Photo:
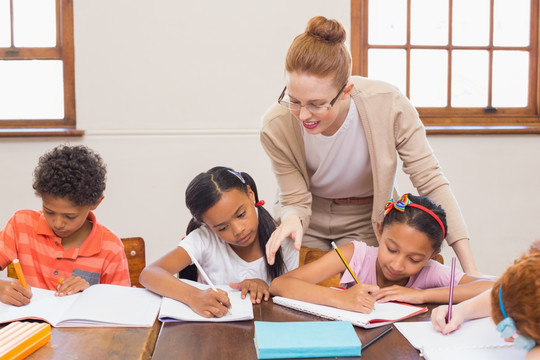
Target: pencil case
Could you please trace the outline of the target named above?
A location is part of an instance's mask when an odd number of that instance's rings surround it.
[[[25,358],[41,347],[48,343],[51,338],[51,328],[49,324],[36,322],[13,322],[0,330],[0,360],[16,360]]]

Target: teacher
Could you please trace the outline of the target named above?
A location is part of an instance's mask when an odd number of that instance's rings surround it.
[[[393,86],[383,82],[351,75],[351,56],[345,44],[346,32],[339,22],[318,15],[310,20],[304,33],[295,38],[288,51],[285,63],[285,87],[277,101],[264,115],[260,137],[262,145],[270,159],[279,187],[277,209],[281,222],[267,243],[268,262],[273,265],[274,255],[285,238],[292,237],[298,250],[301,245],[329,250],[331,241],[335,241],[339,247],[353,240],[361,240],[372,246],[379,245],[375,234],[377,223],[382,221],[387,200],[398,195],[395,186],[398,156],[403,164],[403,169],[420,195],[428,197],[446,210],[448,225],[447,243],[452,246],[465,272],[478,275],[469,244],[469,235],[461,212],[438,162],[427,140],[425,130],[417,112],[405,96]]]

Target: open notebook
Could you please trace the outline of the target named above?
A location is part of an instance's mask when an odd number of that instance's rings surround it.
[[[60,297],[54,295],[55,291],[36,288],[31,289],[33,296],[29,304],[19,307],[0,303],[0,323],[12,322],[16,320],[31,319],[43,320],[56,327],[151,327],[154,323],[160,307],[161,297],[145,289],[105,284],[96,284],[77,294]]]
[[[167,297],[163,297],[159,316],[159,320],[164,322],[173,321],[192,321],[215,322],[224,322],[250,320],[254,318],[252,304],[248,293],[245,299],[241,299],[241,291],[232,289],[227,285],[216,285],[216,287],[227,292],[231,303],[230,313],[220,318],[206,318],[196,313],[187,305],[183,303]],[[184,279],[180,280],[200,289],[207,289],[211,286]]]
[[[502,339],[490,317],[464,322],[459,329],[448,335],[444,335],[434,329],[431,322],[401,322],[394,325],[411,344],[414,347],[420,351],[423,357],[427,360],[453,360],[457,359],[484,360],[482,359],[490,360],[525,359],[527,351],[523,350],[518,350],[514,348],[512,343],[507,342]]]
[[[276,296],[275,296],[272,301],[277,304],[322,317],[334,320],[350,321],[353,325],[365,328],[371,328],[380,326],[414,316],[427,311],[427,308],[408,304],[388,302],[389,303],[375,303],[375,307],[371,313],[367,314],[351,311],[344,310],[332,307]]]

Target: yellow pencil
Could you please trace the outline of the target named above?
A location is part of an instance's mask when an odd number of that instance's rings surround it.
[[[26,288],[27,289],[29,289],[24,276],[20,263],[18,259],[14,259],[12,262],[14,267],[15,268],[18,279],[22,286]]]
[[[347,262],[334,242],[332,240],[331,244],[332,246],[336,251],[338,255],[355,281],[358,285],[360,283],[359,281],[352,270]]]

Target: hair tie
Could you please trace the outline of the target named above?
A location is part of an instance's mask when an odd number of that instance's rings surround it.
[[[255,203],[255,207],[257,207],[265,205],[265,201],[264,200],[260,200]]]
[[[385,206],[385,210],[384,214],[385,216],[394,208],[397,210],[401,212],[405,212],[405,207],[411,204],[411,202],[409,198],[408,199],[408,194],[404,194],[396,201],[395,202],[392,198],[388,200]]]
[[[535,341],[531,338],[525,335],[518,333],[514,320],[508,316],[505,310],[502,298],[502,282],[501,282],[498,293],[499,297],[499,306],[504,319],[497,324],[496,330],[501,333],[501,337],[506,338],[512,337],[514,340],[514,346],[518,349],[530,350],[536,345]]]
[[[240,172],[235,171],[231,169],[227,169],[227,171],[234,175],[244,184],[246,183],[243,177]]]
[[[404,194],[395,202],[392,197],[387,203],[386,202],[384,216],[386,216],[393,208],[401,212],[404,212],[406,207],[408,206],[417,208],[427,213],[433,217],[437,221],[440,226],[442,230],[442,237],[444,240],[446,233],[445,235],[445,230],[444,225],[441,220],[434,212],[427,208],[421,205],[414,203],[408,198],[408,194]]]

